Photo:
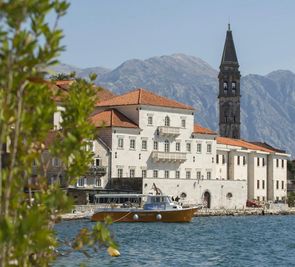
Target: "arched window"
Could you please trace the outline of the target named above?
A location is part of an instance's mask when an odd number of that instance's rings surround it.
[[[95,181],[95,185],[96,187],[100,187],[101,185],[101,179],[100,178],[96,178]]]
[[[165,126],[170,126],[170,120],[169,116],[166,116],[165,119]]]
[[[228,83],[229,82],[225,81],[223,83],[223,90],[228,90]]]
[[[236,90],[234,89],[236,89],[236,82],[234,81],[232,81],[232,89]]]
[[[168,140],[165,140],[165,144],[164,149],[165,152],[169,152],[170,150],[170,144]]]
[[[101,159],[98,155],[95,159],[94,157],[93,163],[94,164],[92,165],[97,167],[101,165]]]
[[[235,94],[236,94],[236,83],[234,80],[231,84],[232,93]]]
[[[180,196],[183,200],[184,199],[187,197],[187,194],[184,192],[182,192]]]
[[[203,201],[204,205],[206,208],[210,208],[211,204],[211,194],[207,191],[206,191],[203,196]]]
[[[227,193],[226,197],[227,199],[231,199],[233,196],[231,192],[230,192],[228,193]]]

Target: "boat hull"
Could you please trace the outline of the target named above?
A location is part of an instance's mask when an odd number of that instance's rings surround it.
[[[91,218],[92,221],[104,221],[107,217],[111,217],[113,222],[190,222],[197,210],[197,208],[185,208],[178,210],[121,210],[104,210],[95,212]]]

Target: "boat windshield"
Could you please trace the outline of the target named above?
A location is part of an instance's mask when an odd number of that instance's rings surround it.
[[[147,199],[147,203],[172,203],[172,202],[169,196],[163,196],[155,195],[157,196],[151,195],[149,195]]]
[[[142,200],[142,195],[125,194],[119,195],[121,194],[114,195],[116,194],[105,194],[99,195],[95,195],[95,203],[98,204],[114,204],[135,203],[140,204]]]

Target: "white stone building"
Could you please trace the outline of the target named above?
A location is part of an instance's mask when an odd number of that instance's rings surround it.
[[[269,186],[271,180],[270,175],[275,175],[276,171],[268,162],[270,157],[281,157],[286,160],[288,155],[260,146],[241,140],[219,137],[212,131],[194,123],[194,112],[193,108],[169,99],[158,96],[144,89],[138,89],[98,103],[95,113],[92,117],[92,121],[100,128],[99,135],[111,151],[111,165],[108,179],[117,178],[143,177],[143,194],[151,191],[154,184],[167,194],[180,198],[183,203],[192,204],[205,203],[212,208],[241,208],[245,206],[247,199],[255,199],[261,201],[283,199],[286,195],[286,191],[276,188],[276,183],[272,192]],[[276,180],[280,179],[280,188],[284,179],[284,189],[286,185],[286,167]]]
[[[85,176],[78,180],[76,189],[105,189],[108,183],[115,178],[142,178],[142,193],[151,193],[154,184],[166,194],[180,198],[183,204],[204,204],[211,208],[242,208],[246,206],[247,199],[262,201],[273,200],[284,200],[287,194],[286,187],[287,175],[286,162],[288,155],[268,146],[254,144],[243,140],[220,137],[212,131],[194,123],[194,109],[184,104],[162,97],[143,89],[137,89],[119,96],[109,96],[98,103],[91,120],[98,129],[98,138],[93,142],[94,160],[93,168],[104,168],[105,172],[97,177]],[[61,120],[60,111],[55,117],[55,128],[58,128]]]
[[[222,137],[217,137],[217,158],[219,158],[216,163],[217,172],[224,180],[226,176],[230,180],[247,180],[248,189],[247,192],[247,198],[250,200],[254,199],[260,201],[274,201],[285,200],[287,195],[287,188],[286,184],[287,178],[287,159],[289,155],[267,145],[268,146],[259,145],[241,140]]]
[[[283,153],[277,152],[277,153],[269,155],[267,163],[269,167],[267,170],[268,181],[267,182],[267,196],[269,200],[283,200],[286,198],[287,194],[287,180],[286,176],[287,170],[287,158],[285,153]]]

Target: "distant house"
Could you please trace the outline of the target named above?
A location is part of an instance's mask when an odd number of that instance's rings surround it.
[[[287,190],[286,185],[286,177],[287,161],[288,155],[280,150],[273,148],[270,146],[262,146],[244,140],[230,139],[222,137],[217,137],[218,151],[225,159],[222,165],[219,160],[219,166],[224,165],[219,169],[221,175],[227,174],[228,179],[246,179],[247,181],[248,192],[247,197],[249,199],[255,199],[259,201],[276,200],[282,200],[286,199],[286,194]]]
[[[61,126],[62,118],[62,112],[64,109],[61,97],[55,99],[57,106],[57,110],[54,115],[53,122],[53,129],[49,132],[45,142],[45,149],[41,156],[42,164],[33,163],[32,170],[32,177],[30,185],[26,185],[26,192],[29,186],[33,190],[39,190],[41,185],[38,176],[41,175],[47,177],[47,185],[55,184],[56,183],[69,192],[69,193],[74,199],[77,204],[86,204],[93,201],[93,196],[106,186],[109,176],[109,152],[108,148],[100,138],[94,139],[92,148],[94,157],[87,173],[77,181],[76,185],[70,185],[66,179],[66,170],[61,160],[57,157],[53,157],[49,152],[48,148],[57,136]],[[71,80],[67,81],[55,81],[55,85],[51,85],[56,89],[61,90],[63,94],[67,94],[68,88],[74,81]],[[107,89],[99,88],[97,95],[99,102],[116,96]]]
[[[97,140],[93,140],[91,149],[93,153],[93,161],[89,167],[89,170],[81,177],[77,180],[76,184],[68,186],[68,192],[74,199],[75,203],[79,204],[83,204],[94,203],[94,195],[102,191],[107,185],[110,178],[110,150],[103,141],[99,138],[95,139]]]

